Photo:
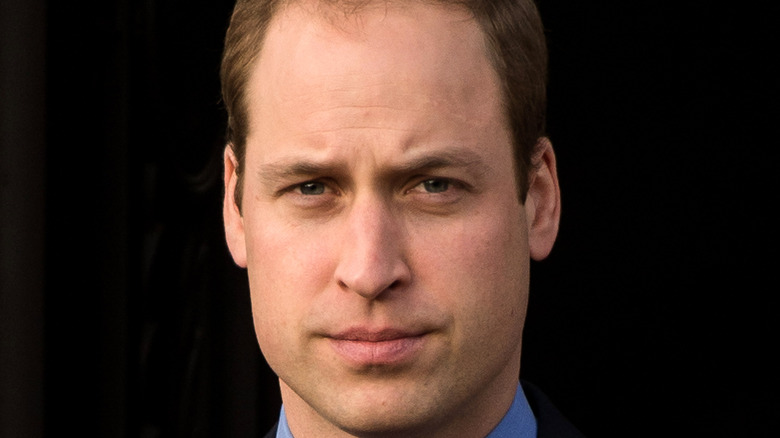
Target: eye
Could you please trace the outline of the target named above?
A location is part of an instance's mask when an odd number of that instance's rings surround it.
[[[450,214],[458,211],[459,206],[465,206],[464,202],[468,200],[468,196],[471,192],[470,186],[464,183],[459,179],[455,179],[447,177],[437,177],[424,176],[411,183],[412,187],[405,192],[405,199],[408,200],[408,205],[422,212],[437,214]]]
[[[325,193],[326,189],[325,183],[317,182],[307,182],[300,184],[297,188],[301,194],[306,195],[320,195]]]
[[[450,187],[450,181],[446,179],[430,179],[424,181],[420,184],[425,191],[429,193],[442,193],[447,191]]]

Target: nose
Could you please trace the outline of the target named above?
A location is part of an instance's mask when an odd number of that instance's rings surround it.
[[[356,293],[369,300],[377,299],[389,290],[397,289],[410,282],[411,272],[404,255],[403,244],[403,226],[386,202],[379,198],[367,196],[354,202],[349,211],[346,223],[339,262],[335,272],[335,278],[341,288]]]

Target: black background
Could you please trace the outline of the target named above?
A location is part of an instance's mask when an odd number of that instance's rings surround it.
[[[2,371],[0,436],[53,436],[69,430],[84,436],[261,436],[278,415],[278,389],[254,342],[245,273],[232,264],[222,239],[220,162],[225,114],[220,104],[218,65],[232,1],[128,0],[69,2],[3,0],[2,161]],[[550,48],[549,133],[556,148],[563,199],[562,231],[550,259],[533,265],[530,308],[525,338],[522,377],[538,384],[587,436],[767,436],[778,430],[776,286],[774,281],[777,235],[774,217],[777,153],[776,50],[769,12],[748,1],[726,7],[692,0],[673,2],[627,1],[583,2],[540,0]]]

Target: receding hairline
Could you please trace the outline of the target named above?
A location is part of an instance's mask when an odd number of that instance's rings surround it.
[[[547,52],[543,26],[535,0],[499,0],[495,2],[480,0],[266,0],[256,3],[250,0],[238,0],[226,37],[226,43],[220,71],[224,101],[228,110],[227,144],[235,153],[239,164],[236,172],[241,172],[248,126],[247,111],[248,96],[246,87],[252,73],[257,66],[270,26],[285,9],[293,5],[303,5],[314,17],[329,17],[339,23],[338,17],[352,17],[371,5],[402,8],[406,5],[423,5],[440,6],[445,9],[465,11],[464,19],[475,21],[484,40],[487,58],[498,76],[503,90],[499,95],[512,133],[512,146],[515,156],[516,177],[522,200],[526,197],[528,172],[533,167],[531,155],[535,152],[539,139],[545,136]],[[240,176],[236,199],[240,197]]]
[[[360,29],[346,28],[343,21],[357,17],[369,7],[383,5],[388,14],[392,5],[397,6],[399,11],[419,5],[440,7],[444,10],[462,13],[462,16],[453,16],[453,22],[468,23],[473,23],[479,37],[479,43],[481,51],[496,78],[499,88],[497,93],[498,103],[501,107],[506,107],[506,94],[503,90],[502,83],[502,78],[486,33],[472,11],[460,0],[279,0],[277,9],[275,8],[251,59],[247,64],[247,74],[240,95],[240,105],[247,118],[245,141],[250,135],[251,124],[249,113],[250,101],[253,94],[252,77],[257,73],[263,57],[263,51],[269,36],[291,8],[298,8],[310,18],[317,20],[318,24],[328,25],[332,29],[349,33],[360,32]],[[509,124],[508,116],[502,123]],[[306,7],[308,5],[316,9]],[[506,116],[505,111],[501,114]],[[336,15],[331,14],[335,11]]]
[[[253,55],[253,59],[247,66],[248,74],[241,92],[241,100],[240,104],[247,117],[247,131],[244,140],[249,139],[252,125],[249,110],[252,97],[255,91],[254,82],[251,78],[258,73],[263,57],[263,51],[269,36],[291,8],[308,5],[313,5],[318,9],[314,10],[307,8],[298,9],[304,12],[307,18],[317,19],[317,24],[323,24],[329,26],[337,31],[350,32],[360,32],[360,29],[345,29],[342,25],[345,21],[358,16],[373,5],[397,5],[400,10],[411,8],[417,5],[442,7],[442,10],[463,13],[452,17],[454,22],[473,24],[478,36],[478,46],[492,72],[498,87],[496,95],[499,104],[503,109],[506,105],[506,94],[503,90],[501,77],[488,41],[486,33],[472,12],[458,0],[279,0],[279,7],[275,9],[261,40]],[[509,121],[505,111],[500,111],[502,122],[509,129]],[[335,9],[339,15],[328,15],[327,11],[331,11]],[[291,17],[296,20],[300,17]]]
[[[297,8],[305,12],[311,17],[330,25],[336,30],[346,30],[343,26],[345,20],[359,17],[361,13],[370,8],[383,6],[388,13],[391,7],[402,10],[415,5],[423,5],[438,6],[448,10],[464,12],[463,21],[473,21],[477,24],[484,41],[486,37],[485,33],[473,13],[463,1],[459,0],[278,0],[277,5],[272,11],[271,17],[248,66],[250,71],[254,71],[269,33],[278,22],[281,16],[292,8]],[[490,50],[485,40],[485,52],[488,58],[492,62]]]

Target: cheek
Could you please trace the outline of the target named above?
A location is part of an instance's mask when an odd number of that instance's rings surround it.
[[[333,267],[332,258],[326,249],[333,246],[327,239],[322,237],[316,238],[304,230],[290,229],[281,223],[265,218],[249,218],[245,220],[247,232],[247,267],[250,285],[254,323],[259,344],[271,363],[274,351],[281,351],[298,342],[295,336],[301,332],[300,325],[313,310],[317,294],[325,289],[332,277]]]
[[[495,333],[508,331],[512,333],[511,338],[520,333],[524,319],[527,296],[529,263],[527,255],[527,240],[521,211],[508,214],[472,217],[465,221],[442,228],[437,239],[423,243],[427,249],[419,249],[418,267],[426,271],[419,276],[438,283],[427,287],[438,294],[437,300],[447,306],[454,317],[457,334],[464,343],[484,342],[491,343],[503,338]]]
[[[247,263],[253,295],[256,292],[272,302],[296,301],[318,284],[324,286],[330,279],[330,275],[333,271],[332,237],[333,233],[328,230],[293,226],[281,218],[277,218],[271,215],[246,218]]]

